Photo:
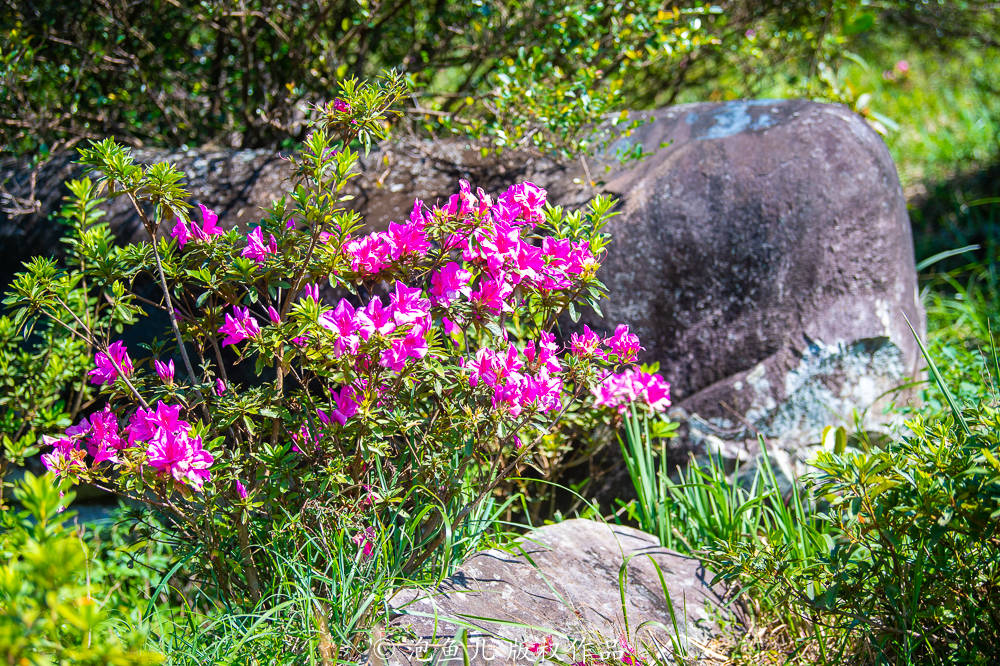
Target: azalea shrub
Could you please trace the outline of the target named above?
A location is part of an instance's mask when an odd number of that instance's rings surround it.
[[[58,435],[46,437],[42,461],[55,474],[102,487],[166,513],[174,530],[192,544],[223,592],[258,596],[266,565],[253,546],[256,537],[314,520],[354,535],[348,542],[362,561],[405,554],[405,570],[412,570],[515,471],[530,463],[570,409],[611,421],[631,406],[657,413],[669,406],[669,387],[662,377],[634,367],[641,342],[622,324],[602,335],[586,327],[557,337],[559,316],[595,306],[606,291],[596,275],[608,239],[601,229],[612,213],[613,201],[599,196],[585,210],[570,212],[548,205],[544,189],[521,182],[494,196],[463,182],[446,202],[416,202],[384,231],[369,232],[365,221],[348,206],[358,149],[383,136],[384,120],[405,88],[393,76],[374,84],[343,83],[336,101],[315,109],[314,127],[299,151],[288,157],[295,173],[292,190],[248,228],[223,228],[207,205],[191,206],[182,174],[168,164],[137,165],[128,150],[111,140],[93,143],[80,154],[92,177],[71,185],[79,206],[93,209],[122,196],[130,202],[149,239],[124,247],[109,246],[101,223],[81,230],[82,279],[70,279],[54,259],[37,258],[17,277],[7,301],[21,327],[50,320],[95,350],[88,378],[101,397],[87,415]],[[114,321],[82,318],[65,307],[73,292],[90,289],[115,313]],[[165,321],[164,337],[129,344],[116,333],[115,322],[151,327]],[[410,526],[405,544],[390,535],[403,522]]]

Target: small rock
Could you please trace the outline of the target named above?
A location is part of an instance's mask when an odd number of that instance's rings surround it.
[[[657,654],[663,660],[673,655],[675,639],[689,654],[696,654],[717,633],[723,589],[708,585],[712,577],[697,561],[661,547],[655,537],[630,527],[608,525],[589,520],[575,519],[533,530],[513,545],[509,552],[495,549],[476,553],[442,584],[433,590],[406,589],[389,602],[401,615],[392,622],[384,640],[369,657],[369,662],[398,666],[416,664],[435,645],[439,662],[462,663],[464,644],[471,664],[529,664],[543,658],[549,636],[555,656],[567,663],[583,660],[587,653],[605,651],[614,662],[623,655],[622,638],[640,649],[640,654]],[[675,634],[668,603],[672,603],[677,625]],[[624,565],[624,603],[619,580]],[[402,629],[409,633],[410,638],[396,638]]]

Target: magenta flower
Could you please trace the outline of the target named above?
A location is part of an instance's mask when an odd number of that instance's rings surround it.
[[[553,333],[546,331],[542,331],[540,335],[540,339],[538,343],[537,366],[541,367],[550,372],[559,372],[562,368],[557,356],[558,346]],[[524,354],[530,365],[536,365],[536,359],[535,344],[531,342],[525,345]]]
[[[430,296],[436,305],[447,306],[461,295],[468,298],[471,292],[469,285],[472,275],[457,262],[451,261],[432,275]]]
[[[227,388],[225,382],[221,378],[217,378],[215,386],[215,392],[217,396],[222,396],[226,392]]]
[[[506,281],[507,276],[503,275],[498,279],[485,279],[481,281],[479,288],[470,295],[471,301],[481,308],[497,313],[513,311],[513,306],[509,299],[514,289],[513,285]]]
[[[140,407],[132,416],[126,430],[128,437],[128,445],[133,446],[140,442],[148,441],[154,437],[155,433],[161,430],[171,431],[191,428],[190,424],[179,418],[182,407],[167,405],[160,400],[155,409],[147,409]]]
[[[125,446],[120,434],[117,420],[107,404],[104,409],[94,413],[67,429],[61,437],[42,436],[43,443],[53,447],[51,452],[42,455],[42,461],[48,470],[58,474],[64,473],[72,467],[82,469],[86,466],[84,460],[87,452],[92,457],[94,466],[104,461],[119,462],[117,455]],[[86,444],[86,453],[80,448],[80,444]]]
[[[332,104],[335,111],[346,114],[351,112],[351,107],[349,103],[344,100],[339,98],[335,98]]]
[[[166,364],[158,360],[154,360],[155,371],[163,383],[169,386],[174,384],[175,368],[173,359],[170,359]]]
[[[62,449],[56,448],[51,451],[40,456],[41,461],[46,470],[57,476],[70,473],[74,470],[81,471],[86,470],[86,465],[82,459],[83,451],[76,449],[65,451]]]
[[[609,337],[606,341],[612,353],[618,356],[618,363],[629,363],[635,359],[639,351],[644,348],[640,346],[638,337],[636,335],[629,333],[628,326],[620,323],[617,327],[613,336]]]
[[[208,241],[212,235],[220,235],[225,232],[217,225],[218,215],[200,203],[199,206],[203,222],[200,227],[192,220],[189,224],[179,217],[171,235],[177,240],[179,247],[183,248],[186,243],[192,240]]]
[[[445,333],[452,341],[456,348],[459,344],[458,339],[463,333],[461,328],[454,322],[447,317],[442,317],[442,325]]]
[[[384,367],[397,372],[403,369],[408,358],[422,358],[427,354],[428,348],[426,340],[422,332],[411,330],[405,338],[393,340],[389,349],[382,352],[380,362]]]
[[[524,223],[532,226],[543,219],[543,213],[546,202],[546,190],[527,181],[510,187],[498,198],[498,203],[516,212],[516,216]]]
[[[670,405],[669,385],[660,374],[647,373],[635,367],[630,367],[623,373],[609,376],[592,390],[595,397],[595,405],[609,407],[624,413],[632,403],[643,404],[654,412],[664,412]]]
[[[450,196],[448,203],[443,210],[446,214],[460,218],[467,218],[479,210],[479,202],[472,193],[470,185],[465,179],[459,181],[459,192]]]
[[[335,352],[338,357],[345,352],[356,354],[360,345],[360,338],[356,333],[355,316],[356,312],[352,304],[345,299],[341,299],[336,308],[331,312],[326,312],[320,315],[318,322],[321,326],[329,330],[337,332],[339,336],[335,344]]]
[[[414,205],[411,211],[409,219],[411,224],[423,228],[430,219],[430,216],[425,216],[423,210],[424,206],[423,201],[418,198],[414,200]]]
[[[272,306],[268,306],[268,315],[270,320],[272,324],[276,325],[280,325],[281,321],[280,316],[277,310]]]
[[[235,480],[235,487],[239,497],[244,500],[248,497],[248,493],[244,485],[239,480]]]
[[[344,246],[344,250],[351,262],[352,270],[365,275],[375,275],[388,265],[391,250],[383,234],[373,233],[361,238],[348,241]]]
[[[182,218],[178,217],[177,222],[172,231],[171,236],[176,239],[179,247],[182,248],[194,237],[189,228]]]
[[[374,542],[376,535],[374,528],[370,526],[351,537],[351,540],[360,548],[365,559],[371,558],[374,551]]]
[[[120,436],[118,422],[109,405],[106,405],[104,409],[91,415],[89,419],[90,435],[87,442],[88,446],[88,451],[93,458],[95,464],[108,460],[114,463],[118,463],[117,453],[125,447],[125,443]]]
[[[128,376],[133,370],[132,362],[128,355],[125,345],[119,340],[108,346],[108,353],[100,353],[95,354],[96,369],[90,371],[91,383],[99,386],[104,384],[113,383],[119,374],[119,369],[124,376]]]
[[[573,332],[570,337],[570,348],[572,353],[580,358],[594,357],[606,359],[607,355],[601,348],[603,344],[602,338],[595,333],[586,325],[584,325],[582,334]]]
[[[394,322],[398,326],[404,326],[412,323],[416,326],[421,323],[426,327],[429,323],[430,307],[430,301],[422,296],[422,291],[418,288],[408,288],[397,280],[395,286],[395,291],[390,297],[390,305]]]
[[[431,247],[424,233],[422,223],[418,224],[412,222],[405,224],[390,222],[388,231],[380,236],[386,247],[388,258],[395,261],[409,254],[424,255]]]
[[[276,241],[273,234],[269,234],[269,241],[265,246],[262,228],[258,226],[251,232],[247,236],[247,247],[242,251],[242,256],[252,259],[257,263],[259,268],[265,263],[267,254],[277,254],[277,248]]]
[[[146,452],[150,466],[163,474],[168,475],[176,481],[189,486],[197,491],[201,491],[203,484],[211,478],[210,467],[214,461],[212,454],[204,450],[201,437],[191,437],[188,432],[176,432],[172,433],[160,432],[157,437],[150,441]]]
[[[462,359],[462,366],[470,370],[469,384],[471,388],[475,388],[481,379],[488,386],[492,387],[496,385],[497,381],[496,373],[494,370],[494,365],[497,359],[495,352],[485,347],[481,347],[477,352],[473,361],[467,363]]]
[[[344,386],[339,392],[333,389],[329,390],[336,406],[332,413],[332,418],[342,426],[346,423],[346,421],[357,413],[359,405],[354,388],[350,386]]]
[[[217,331],[226,335],[223,341],[223,346],[238,343],[246,339],[255,337],[261,332],[258,323],[250,314],[248,308],[243,308],[238,306],[234,306],[234,312],[235,316],[229,314],[225,315],[225,324]]]
[[[191,436],[191,424],[179,418],[180,406],[165,405],[161,400],[154,410],[138,409],[133,416],[127,429],[129,444],[145,443],[148,462],[152,469],[200,492],[203,485],[211,476],[209,469],[214,460],[213,456],[203,448],[201,437]]]
[[[356,312],[356,323],[363,339],[367,341],[376,333],[385,336],[389,335],[396,327],[391,310],[385,307],[379,297],[374,297],[364,309]]]

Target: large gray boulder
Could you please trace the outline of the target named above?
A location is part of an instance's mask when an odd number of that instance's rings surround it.
[[[448,196],[462,177],[495,192],[518,180],[532,180],[548,189],[551,202],[574,207],[601,190],[619,197],[621,213],[607,225],[613,239],[601,275],[612,295],[602,306],[606,319],[585,318],[592,327],[607,330],[618,322],[627,322],[645,346],[643,361],[657,361],[671,385],[677,416],[686,422],[684,441],[695,451],[719,452],[731,459],[754,455],[758,433],[769,439],[780,467],[789,472],[805,460],[826,424],[851,424],[856,408],[871,429],[883,421],[882,408],[919,366],[918,352],[903,315],[922,333],[925,319],[918,301],[912,242],[905,202],[893,162],[879,136],[857,115],[842,106],[799,101],[762,101],[682,105],[644,115],[649,122],[611,146],[609,154],[641,144],[650,157],[626,168],[609,158],[594,159],[586,171],[580,163],[561,164],[509,153],[503,161],[485,161],[459,141],[404,143],[380,147],[363,160],[363,176],[355,181],[355,204],[375,229],[407,215],[416,196],[430,202]],[[288,163],[270,151],[187,152],[141,151],[143,161],[172,160],[189,172],[194,199],[219,210],[223,226],[245,224],[287,187]],[[61,195],[57,180],[72,171],[66,160],[52,164],[39,180],[42,206],[24,216],[0,214],[0,284],[27,255],[51,251],[60,231],[45,219]],[[121,240],[141,238],[141,226],[126,205],[113,207],[108,221]],[[27,191],[28,177],[9,164],[0,173],[10,191]],[[592,187],[587,184],[587,172],[604,179]]]
[[[718,633],[717,619],[724,617],[722,589],[708,585],[713,576],[696,561],[660,547],[655,537],[632,528],[576,519],[535,529],[513,545],[509,552],[494,549],[476,553],[460,566],[457,572],[433,590],[405,589],[389,602],[399,614],[369,655],[369,662],[399,666],[419,663],[428,651],[436,653],[440,661],[462,664],[464,644],[471,664],[506,663],[531,663],[545,656],[546,637],[551,637],[552,655],[567,663],[582,661],[587,654],[601,652],[617,663],[623,653],[622,638],[643,657],[658,655],[660,664],[671,660],[676,645],[693,656]],[[403,634],[410,637],[404,640],[387,638]]]
[[[671,144],[633,168],[612,174],[604,189],[622,198],[621,215],[608,227],[615,240],[601,270],[613,296],[604,307],[609,321],[627,320],[647,347],[646,359],[657,360],[689,425],[688,441],[735,459],[757,452],[757,434],[765,435],[786,471],[812,453],[804,444],[817,441],[824,424],[850,424],[853,410],[866,411],[866,426],[875,427],[894,391],[919,369],[919,351],[903,315],[922,333],[925,318],[919,302],[910,225],[896,170],[883,141],[861,118],[844,107],[805,101],[762,101],[677,106],[649,115],[650,122],[620,143],[641,143],[649,152],[666,141]]]

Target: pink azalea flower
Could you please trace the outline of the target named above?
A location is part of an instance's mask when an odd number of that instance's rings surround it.
[[[393,319],[397,326],[404,326],[410,324],[416,324],[422,320],[426,323],[430,313],[430,301],[422,296],[422,291],[418,288],[408,288],[397,279],[394,292],[390,297],[390,305]]]
[[[520,359],[518,351],[513,343],[509,343],[505,356],[496,355],[495,367],[498,379],[510,376],[520,372],[524,365]]]
[[[79,444],[86,444],[86,451],[92,456],[95,465],[105,461],[118,462],[117,453],[126,447],[119,432],[118,421],[107,404],[104,409],[94,413],[67,429],[61,437],[42,436],[43,444],[53,447],[51,452],[42,455],[42,461],[48,470],[60,474],[72,468],[82,469],[86,466],[83,461],[85,455]]]
[[[646,373],[635,367],[631,367],[622,373],[609,376],[592,390],[595,397],[595,405],[610,407],[623,414],[633,402],[643,404],[654,412],[663,412],[670,406],[669,385],[659,374]]]
[[[603,340],[586,325],[584,325],[582,333],[572,333],[570,339],[570,348],[573,354],[581,358],[594,357],[606,359],[607,355],[602,349]]]
[[[223,341],[223,346],[238,343],[246,339],[256,337],[260,332],[260,328],[256,320],[250,313],[248,308],[233,306],[234,315],[225,314],[225,324],[217,331],[226,335]]]
[[[627,325],[621,324],[617,326],[613,336],[609,337],[606,341],[612,353],[618,356],[618,363],[629,363],[635,359],[639,351],[644,348],[640,346],[638,337],[630,333]]]
[[[537,365],[544,368],[550,372],[559,372],[562,368],[557,356],[558,346],[553,333],[546,331],[541,331],[538,347]],[[535,345],[530,341],[525,347],[524,354],[530,364],[535,365],[536,361]]]
[[[408,358],[422,358],[427,354],[428,348],[426,340],[421,332],[411,330],[405,338],[393,340],[389,349],[384,351],[381,356],[380,362],[384,367],[397,372],[403,369]]]
[[[201,230],[193,229],[196,235],[202,240],[208,240],[210,235],[222,235],[224,232],[217,224],[218,217],[216,213],[200,203],[199,205],[200,210],[203,221],[203,226]],[[202,232],[199,235],[198,231]]]
[[[199,227],[193,220],[189,223],[185,223],[180,217],[171,234],[177,241],[180,248],[183,248],[186,243],[192,240],[208,241],[212,235],[220,235],[225,232],[217,225],[218,215],[203,205],[199,204],[203,224]]]
[[[215,458],[203,448],[201,437],[190,435],[191,425],[179,418],[180,408],[159,402],[154,410],[138,409],[127,428],[130,446],[143,441],[146,445],[146,453],[149,465],[160,473],[199,492],[211,476],[209,469]]]
[[[423,228],[426,224],[429,218],[424,215],[423,210],[424,206],[423,201],[419,199],[415,199],[413,208],[412,208],[409,219],[411,224]]]
[[[124,376],[128,376],[133,370],[132,362],[128,355],[125,345],[119,340],[108,346],[108,353],[100,353],[95,354],[96,369],[90,371],[91,383],[99,386],[104,384],[113,383],[119,374],[119,368]]]
[[[390,222],[388,231],[380,236],[387,249],[387,257],[395,262],[407,254],[424,255],[431,247],[425,236],[422,223],[418,225],[413,223],[401,224],[394,222]]]
[[[514,287],[506,279],[506,274],[497,279],[485,279],[481,281],[479,288],[470,295],[471,301],[481,308],[497,313],[513,311],[513,306],[509,299],[513,293]]]
[[[332,413],[332,418],[342,426],[346,423],[346,421],[356,414],[360,403],[356,399],[356,393],[353,387],[349,386],[343,386],[339,392],[333,389],[329,390],[336,406]]]
[[[117,463],[118,459],[116,454],[126,446],[121,438],[117,419],[111,410],[108,404],[104,409],[91,415],[89,419],[90,433],[88,440],[88,452],[94,457],[94,465],[107,460]]]
[[[451,195],[447,204],[444,209],[446,214],[460,218],[467,218],[479,209],[479,203],[475,196],[472,194],[470,184],[465,180],[459,180],[460,189],[458,193]]]
[[[149,442],[146,452],[149,464],[160,473],[170,476],[176,481],[189,486],[197,491],[201,491],[203,484],[211,478],[210,467],[214,461],[212,454],[204,450],[201,437],[191,437],[188,432],[165,433],[165,431]]]
[[[352,304],[345,299],[341,299],[336,308],[331,312],[326,312],[321,315],[318,322],[322,327],[338,333],[339,337],[335,344],[335,351],[338,357],[345,352],[352,354],[357,353],[360,345],[360,338],[355,333],[355,316],[356,312]]]
[[[163,383],[169,386],[174,383],[175,368],[173,359],[170,359],[166,364],[158,360],[154,360],[155,371]]]
[[[215,386],[215,392],[217,396],[222,396],[226,392],[227,388],[225,382],[221,378],[217,378]]]
[[[494,364],[496,360],[496,354],[488,348],[482,347],[477,352],[473,361],[467,363],[462,359],[462,365],[470,370],[469,384],[471,388],[475,388],[481,379],[488,386],[492,387],[496,385],[498,379],[494,370]]]
[[[244,500],[248,497],[248,493],[244,485],[239,480],[235,480],[235,487],[239,497]]]
[[[390,309],[385,308],[379,297],[374,297],[364,309],[356,312],[356,322],[362,338],[366,341],[373,335],[377,333],[384,336],[388,335],[395,329],[396,325]]]
[[[446,335],[450,338],[456,347],[459,345],[458,339],[463,333],[461,328],[454,322],[447,317],[442,317],[442,325]]]
[[[498,198],[498,202],[504,206],[516,211],[516,216],[525,224],[532,226],[543,219],[543,213],[546,202],[546,190],[527,181],[510,187]]]
[[[468,298],[471,292],[469,285],[472,275],[457,262],[451,261],[432,275],[431,297],[436,305],[447,306],[461,295]]]
[[[375,275],[387,266],[390,253],[390,248],[382,234],[373,233],[361,238],[349,241],[344,245],[344,250],[351,263],[352,270],[365,275]]]
[[[351,105],[344,100],[339,98],[335,98],[332,104],[335,111],[346,114],[351,112]]]
[[[177,222],[170,235],[177,241],[179,247],[182,248],[194,237],[189,228],[182,218],[178,217]]]
[[[69,473],[75,470],[82,471],[86,469],[86,465],[82,459],[83,452],[77,449],[66,449],[54,448],[53,450],[40,456],[43,465],[47,471],[52,473],[57,476]]]
[[[171,431],[186,429],[190,429],[190,423],[179,419],[181,407],[168,405],[160,401],[153,410],[140,407],[132,416],[126,430],[128,437],[128,443],[130,447],[153,438],[156,433],[162,430]]]
[[[376,537],[376,533],[373,527],[369,526],[360,532],[351,537],[351,540],[360,548],[365,559],[370,559],[374,551],[374,541]]]
[[[262,228],[258,226],[251,232],[247,236],[247,247],[242,251],[242,256],[253,259],[259,266],[263,266],[266,260],[266,255],[277,253],[277,248],[276,241],[273,234],[269,234],[269,241],[265,246]]]
[[[281,319],[279,314],[277,310],[272,306],[268,306],[268,315],[270,320],[272,324],[277,325],[281,325]]]

